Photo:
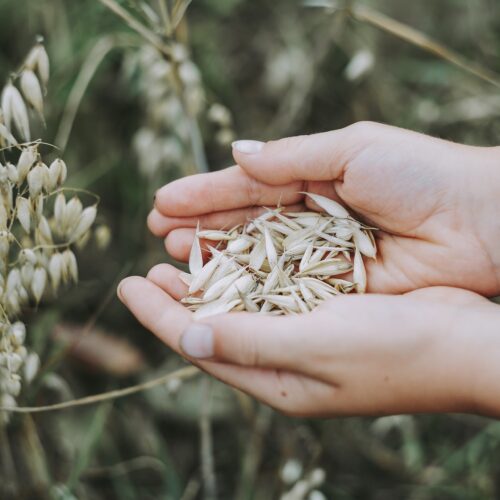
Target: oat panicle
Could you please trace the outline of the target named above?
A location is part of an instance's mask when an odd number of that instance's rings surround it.
[[[30,118],[35,117],[44,125],[43,108],[49,74],[49,58],[40,40],[29,53],[18,73],[10,76],[0,93],[0,341],[0,406],[14,406],[24,383],[30,383],[36,375],[40,362],[37,354],[29,351],[25,346],[26,328],[21,318],[24,308],[30,305],[36,307],[47,298],[56,297],[61,286],[78,281],[78,264],[73,248],[89,240],[97,214],[96,201],[84,208],[77,191],[64,187],[68,168],[62,159],[56,158],[47,165],[44,160],[41,140],[32,140]],[[0,421],[5,421],[9,415],[1,413]],[[102,242],[107,236],[102,234],[98,237]],[[67,201],[68,191],[72,198]]]

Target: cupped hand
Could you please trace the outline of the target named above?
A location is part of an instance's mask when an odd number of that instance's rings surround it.
[[[473,292],[443,287],[424,289],[403,295],[352,295],[335,297],[308,314],[276,317],[254,313],[231,313],[203,319],[202,323],[193,323],[192,314],[178,302],[187,292],[176,268],[162,263],[150,271],[148,278],[132,277],[121,283],[119,294],[121,299],[144,326],[156,334],[162,341],[210,374],[285,413],[297,416],[375,415],[401,413],[471,411],[500,416],[500,392],[498,388],[500,339],[497,331],[499,308]]]
[[[221,171],[184,178],[168,184],[157,192],[155,207],[147,220],[153,233],[166,239],[167,250],[177,259],[186,261],[198,219],[204,228],[228,228],[260,213],[262,206],[283,205],[293,210],[317,206],[298,192],[307,191],[318,193],[340,201],[365,220],[381,229],[376,235],[380,249],[378,261],[367,262],[368,291],[383,293],[402,293],[428,286],[443,285],[465,288],[486,295],[500,294],[500,217],[500,153],[498,148],[484,148],[464,146],[389,126],[363,122],[336,131],[269,142],[239,141],[233,151],[238,165]]]

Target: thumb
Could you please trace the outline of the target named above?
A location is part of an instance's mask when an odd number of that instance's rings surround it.
[[[204,318],[202,322],[192,322],[186,329],[180,340],[180,348],[189,358],[206,359],[251,367],[297,369],[304,352],[304,342],[303,334],[306,330],[303,318],[298,316],[276,317],[251,313],[229,313],[208,318]]]
[[[233,155],[237,164],[253,177],[269,184],[283,184],[295,181],[319,181],[341,179],[346,165],[357,148],[352,147],[363,139],[352,129],[361,128],[356,125],[329,132],[291,137],[265,143],[259,141],[241,140],[233,142]]]

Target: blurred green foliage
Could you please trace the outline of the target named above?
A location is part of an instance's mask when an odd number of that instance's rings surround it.
[[[359,120],[381,121],[469,144],[495,145],[500,132],[500,90],[409,44],[341,14],[333,15],[322,9],[309,9],[291,0],[193,0],[179,29],[180,40],[188,45],[201,72],[207,103],[223,103],[232,112],[236,137],[266,139],[338,128]],[[92,190],[101,196],[100,218],[113,228],[112,246],[103,254],[80,253],[82,283],[53,304],[33,313],[28,320],[30,342],[36,346],[46,364],[38,383],[25,394],[20,404],[44,404],[136,383],[179,366],[179,361],[158,341],[139,327],[114,297],[115,284],[126,272],[144,274],[153,264],[168,260],[161,243],[149,235],[145,223],[155,189],[179,173],[166,168],[154,186],[139,173],[131,141],[145,118],[137,83],[124,77],[124,59],[137,48],[118,47],[110,51],[95,72],[81,102],[64,156],[69,168],[70,184]],[[340,419],[328,421],[304,421],[273,414],[228,389],[217,387],[213,405],[213,442],[218,499],[276,499],[285,488],[278,473],[288,459],[297,458],[307,471],[319,466],[326,471],[326,481],[320,488],[325,497],[339,500],[370,499],[491,499],[500,497],[500,424],[483,418],[463,416],[427,416],[386,419]],[[200,469],[198,421],[200,381],[184,383],[176,394],[160,389],[97,406],[31,416],[16,416],[0,437],[1,460],[0,481],[1,498],[158,499],[203,498]],[[49,142],[55,138],[69,94],[93,46],[106,36],[132,32],[97,0],[0,0],[0,82],[4,80],[29,50],[37,34],[43,34],[52,63],[45,138]],[[376,0],[365,3],[430,35],[469,59],[500,73],[500,4],[493,0],[449,0],[410,2]],[[56,356],[60,348],[50,337],[55,323],[97,323],[112,334],[127,338],[147,359],[146,370],[120,379],[95,367],[91,369],[72,355]],[[200,124],[210,168],[217,169],[231,164],[230,149],[217,143],[213,126],[201,115]],[[373,66],[358,78],[350,81],[344,71],[357,52],[365,50],[373,56]],[[119,3],[140,17],[140,2],[124,0]]]

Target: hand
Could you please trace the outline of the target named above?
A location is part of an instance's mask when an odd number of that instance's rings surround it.
[[[425,289],[399,296],[381,295],[353,295],[336,297],[308,314],[277,317],[252,313],[231,313],[207,318],[201,323],[192,323],[192,313],[177,302],[186,292],[186,287],[178,277],[179,271],[166,263],[152,268],[147,279],[137,277],[127,278],[120,286],[119,296],[142,324],[172,348],[217,378],[290,415],[299,416],[371,415],[427,412],[476,412],[500,417],[499,363],[500,355],[499,308],[478,295],[461,290],[441,287]]]
[[[500,293],[500,154],[499,148],[482,148],[459,145],[412,132],[383,125],[363,122],[333,132],[290,138],[264,144],[253,141],[239,141],[233,151],[238,166],[213,173],[192,176],[172,182],[157,192],[155,207],[149,218],[149,226],[153,233],[166,239],[167,251],[178,260],[187,260],[197,220],[206,228],[230,227],[258,214],[262,205],[282,204],[294,210],[302,209],[304,201],[299,191],[315,192],[341,201],[370,223],[382,229],[376,234],[380,251],[378,260],[367,263],[368,291],[383,293],[401,293],[429,286],[446,285],[469,289],[488,296]],[[314,207],[314,203],[305,200],[307,206]]]

